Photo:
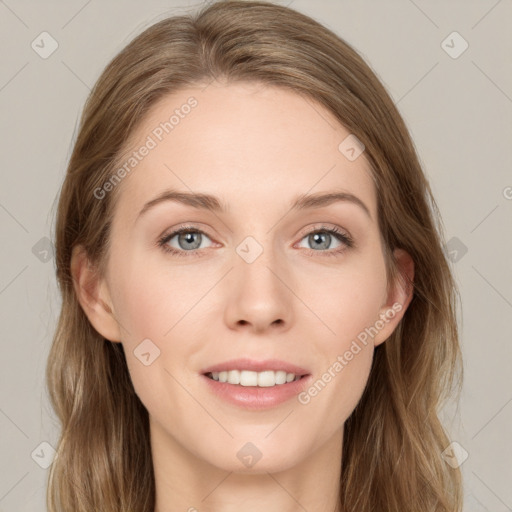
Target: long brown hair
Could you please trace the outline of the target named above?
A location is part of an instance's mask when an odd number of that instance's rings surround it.
[[[57,452],[49,474],[47,500],[49,512],[153,512],[155,504],[155,486],[149,438],[148,413],[135,392],[128,371],[122,344],[107,341],[92,328],[75,295],[70,267],[72,248],[80,243],[86,250],[89,258],[101,272],[109,249],[110,226],[116,193],[98,200],[93,193],[113,175],[134,129],[156,101],[183,88],[222,79],[228,82],[253,81],[286,88],[326,107],[352,133],[363,142],[377,191],[379,226],[384,243],[389,282],[399,275],[391,251],[401,247],[411,255],[415,265],[413,298],[404,316],[390,338],[376,348],[371,372],[363,396],[344,426],[340,501],[344,512],[396,511],[433,512],[459,512],[462,506],[462,480],[460,470],[447,465],[440,454],[451,443],[437,415],[455,389],[459,397],[462,381],[462,359],[459,344],[456,313],[458,292],[443,250],[444,237],[439,212],[405,124],[382,84],[356,51],[341,38],[311,18],[289,8],[261,1],[225,1],[203,6],[199,12],[162,19],[140,34],[108,64],[87,99],[60,196],[55,227],[56,273],[62,296],[62,307],[47,365],[47,384],[51,401],[62,426]]]

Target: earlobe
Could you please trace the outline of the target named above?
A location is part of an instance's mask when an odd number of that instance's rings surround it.
[[[118,323],[115,318],[107,284],[94,265],[91,264],[85,250],[82,246],[73,247],[71,262],[71,272],[76,295],[84,312],[88,318],[91,324],[100,335],[109,340],[115,342],[120,342],[120,332]]]
[[[403,317],[412,299],[414,290],[414,262],[411,256],[403,249],[397,249],[393,252],[398,271],[398,276],[393,286],[388,295],[387,300],[380,310],[380,317],[382,327],[374,338],[374,345],[376,346],[382,343],[389,338]]]

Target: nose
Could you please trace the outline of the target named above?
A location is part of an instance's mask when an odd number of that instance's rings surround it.
[[[226,278],[227,301],[225,311],[225,321],[229,328],[235,330],[243,329],[256,333],[283,331],[289,329],[293,321],[293,294],[289,276],[283,266],[279,266],[269,251],[264,251],[256,260],[250,263],[235,255],[234,268]]]

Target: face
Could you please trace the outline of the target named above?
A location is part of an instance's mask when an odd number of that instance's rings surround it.
[[[112,243],[101,291],[117,322],[110,325],[107,317],[93,319],[96,328],[111,340],[123,344],[134,388],[150,415],[153,443],[161,443],[227,471],[278,471],[301,463],[334,438],[339,438],[344,423],[357,405],[367,382],[375,346],[388,338],[405,311],[405,300],[399,291],[388,295],[384,254],[378,227],[376,193],[364,152],[357,158],[342,143],[350,134],[326,109],[287,90],[250,83],[225,85],[213,83],[205,89],[189,88],[160,101],[137,129],[132,150],[140,150],[136,165],[116,184],[101,190],[119,194],[111,229]],[[245,385],[217,382],[203,374],[214,367],[216,371],[259,369],[263,374],[243,373]],[[291,370],[293,365],[300,380],[268,386]],[[242,460],[244,454],[262,457],[251,467]],[[327,194],[344,194],[330,200],[318,199]],[[172,128],[165,124],[175,111]],[[226,375],[237,380],[237,371]]]

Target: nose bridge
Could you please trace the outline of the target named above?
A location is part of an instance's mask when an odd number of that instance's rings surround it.
[[[229,286],[230,290],[228,304],[226,310],[226,321],[232,325],[241,324],[251,324],[256,330],[263,330],[272,325],[290,324],[291,318],[291,304],[292,294],[283,283],[287,281],[286,273],[282,264],[282,255],[272,247],[272,237],[258,240],[253,236],[248,236],[235,248],[234,269],[231,273]]]

